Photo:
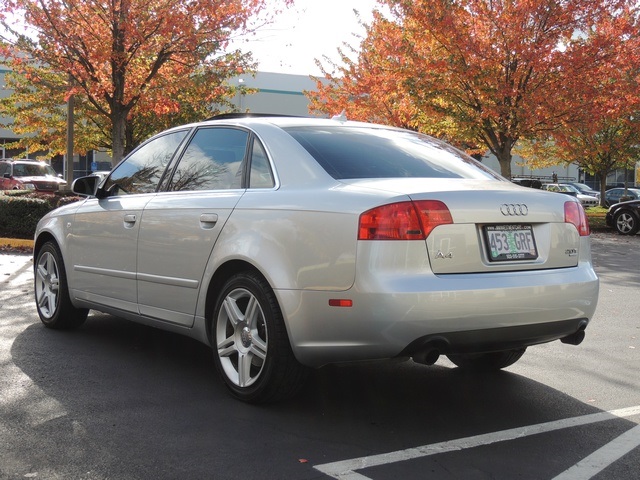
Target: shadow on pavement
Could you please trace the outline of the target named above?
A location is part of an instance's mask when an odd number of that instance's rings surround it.
[[[103,314],[93,314],[81,329],[65,332],[51,331],[36,323],[28,327],[15,339],[11,351],[14,364],[33,382],[29,396],[14,395],[5,411],[12,413],[4,422],[12,426],[14,437],[28,440],[7,447],[5,455],[16,468],[44,464],[59,476],[48,476],[40,470],[38,478],[137,479],[142,478],[289,479],[324,478],[312,465],[377,453],[399,450],[431,443],[592,413],[599,411],[545,385],[507,371],[486,375],[471,375],[439,365],[428,367],[408,362],[389,362],[327,367],[313,372],[302,393],[292,400],[273,405],[250,406],[230,398],[216,373],[209,348],[192,340]],[[568,447],[575,433],[563,432],[552,437],[567,454],[544,457],[544,468],[559,474],[586,454]],[[599,426],[614,438],[633,424],[621,419]],[[501,446],[485,455],[508,455],[502,463],[514,462],[512,453]],[[518,478],[552,478],[529,466],[530,474]],[[446,459],[428,459],[424,468],[439,470],[435,463]],[[434,478],[456,478],[445,474]],[[375,478],[395,478],[392,474]]]

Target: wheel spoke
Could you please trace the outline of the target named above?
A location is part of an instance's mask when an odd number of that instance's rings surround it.
[[[43,265],[39,264],[36,271],[37,277],[38,280],[43,283],[46,283],[47,272]]]
[[[49,291],[47,295],[47,299],[49,314],[51,314],[54,312],[56,305],[57,298],[56,294],[50,291]]]
[[[45,303],[48,298],[47,293],[47,289],[43,286],[41,290],[38,294],[37,301],[37,305],[42,308],[45,304]]]
[[[52,276],[52,277],[57,276],[57,267],[53,255],[48,254],[46,260],[46,270],[48,274]]]
[[[223,304],[228,320],[236,327],[240,322],[244,320],[244,316],[242,312],[238,306],[235,299],[230,296],[227,296],[224,301]]]
[[[252,340],[252,344],[250,350],[251,353],[263,361],[266,359],[267,353],[267,345],[262,339],[257,336],[257,331],[255,333]]]
[[[59,279],[56,277],[52,276],[50,280],[49,288],[53,294],[54,293],[57,294],[59,290]]]
[[[244,319],[249,327],[253,330],[256,328],[257,321],[260,316],[261,312],[259,304],[255,296],[251,295],[246,307],[245,312]]]
[[[233,335],[220,342],[217,346],[218,354],[221,357],[228,357],[237,352],[237,347],[236,349],[234,337]]]
[[[240,387],[246,387],[251,380],[251,376],[252,356],[247,353],[239,353],[238,360],[238,383]]]

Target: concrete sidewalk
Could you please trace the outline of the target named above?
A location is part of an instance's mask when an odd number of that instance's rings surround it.
[[[31,253],[27,252],[23,253],[0,253],[0,288],[2,288],[2,284],[8,283],[13,280],[18,276],[24,274],[27,270],[31,275],[32,263],[32,258]]]

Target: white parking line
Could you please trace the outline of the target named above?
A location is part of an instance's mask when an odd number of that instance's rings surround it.
[[[554,480],[586,480],[591,478],[618,459],[640,445],[640,424],[615,439],[575,465],[553,479]]]
[[[368,477],[358,474],[357,470],[425,457],[442,453],[462,450],[525,437],[538,434],[620,418],[628,417],[640,414],[640,405],[632,407],[592,414],[506,430],[448,441],[402,450],[314,466],[319,471],[339,480],[370,480]],[[631,431],[630,439],[623,439],[620,446],[615,445],[610,449],[618,452],[634,443],[638,434],[635,427]],[[611,462],[620,457],[613,458],[613,453],[608,450],[602,456],[608,455]],[[591,478],[582,476],[580,477],[565,477],[564,480],[571,480]]]

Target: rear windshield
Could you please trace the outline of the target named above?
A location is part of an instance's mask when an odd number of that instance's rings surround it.
[[[480,178],[503,179],[494,172],[460,151],[429,136],[413,132],[379,128],[341,127],[288,127],[284,129],[301,144],[334,179],[391,178]]]

